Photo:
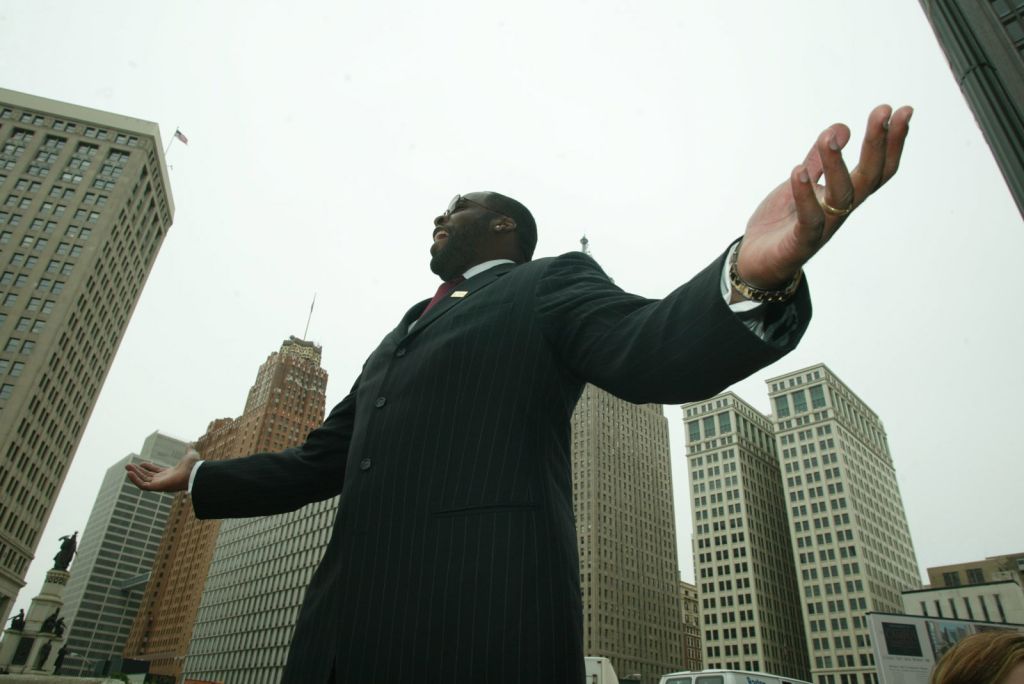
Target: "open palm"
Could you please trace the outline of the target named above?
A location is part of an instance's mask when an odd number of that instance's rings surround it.
[[[739,253],[737,267],[740,278],[754,287],[770,290],[779,289],[796,277],[803,265],[834,235],[852,211],[889,180],[897,172],[913,109],[905,106],[894,112],[888,105],[880,105],[870,113],[858,163],[852,172],[848,172],[841,152],[850,139],[850,129],[842,123],[834,124],[823,131],[802,163],[794,168],[789,179],[778,186],[762,201],[749,220]]]

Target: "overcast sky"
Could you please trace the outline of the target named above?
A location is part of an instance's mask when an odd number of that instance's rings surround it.
[[[493,188],[530,205],[539,223],[538,257],[574,250],[586,232],[594,255],[621,286],[646,296],[661,297],[716,257],[737,234],[763,195],[785,178],[826,125],[843,120],[853,128],[850,160],[856,159],[867,114],[876,103],[912,104],[916,111],[899,176],[853,215],[834,241],[806,269],[816,312],[798,350],[732,389],[768,413],[765,379],[823,361],[880,415],[885,424],[922,574],[923,568],[1024,550],[1018,510],[1024,473],[1019,434],[1021,385],[1019,292],[1024,235],[1019,214],[916,0],[808,0],[727,2],[586,0],[490,2],[179,2],[0,0],[0,81],[3,87],[158,122],[166,144],[179,126],[191,144],[174,143],[168,155],[176,215],[93,413],[17,604],[37,594],[61,535],[83,529],[105,470],[156,430],[184,439],[198,438],[214,418],[239,416],[259,365],[291,334],[302,335],[313,293],[318,297],[308,337],[322,345],[329,407],[344,397],[365,358],[413,302],[430,296],[438,283],[428,268],[432,221],[454,194]],[[681,412],[669,406],[681,572],[692,580],[691,529]]]

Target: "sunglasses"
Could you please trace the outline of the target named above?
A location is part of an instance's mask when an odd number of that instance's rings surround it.
[[[507,215],[494,210],[482,204],[461,196],[461,194],[456,194],[450,202],[444,214],[446,218],[456,211],[460,202],[469,203],[492,213],[498,214],[505,217]]]

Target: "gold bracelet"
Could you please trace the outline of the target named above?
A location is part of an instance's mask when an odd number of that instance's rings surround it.
[[[738,273],[738,258],[740,243],[738,243],[733,251],[730,260],[728,273],[731,285],[746,299],[761,303],[777,303],[786,301],[794,295],[799,287],[802,277],[802,269],[798,271],[795,277],[783,288],[775,290],[768,290],[755,287],[742,280]]]

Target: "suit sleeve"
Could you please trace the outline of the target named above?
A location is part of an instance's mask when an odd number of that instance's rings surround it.
[[[731,311],[721,295],[720,282],[725,254],[665,298],[657,301],[630,294],[615,285],[591,257],[575,251],[552,260],[537,286],[537,309],[544,335],[563,365],[582,381],[591,383],[621,398],[637,403],[683,403],[708,398],[784,356],[795,347],[810,321],[811,305],[805,281],[792,300],[782,304],[765,304],[762,312],[769,335],[764,339],[753,333],[738,314]]]
[[[274,453],[261,453],[242,458],[206,462],[198,469],[191,496],[196,517],[201,519],[261,516],[289,512],[307,504],[329,498],[340,493],[344,482],[345,468],[355,417],[357,381],[349,395],[334,407],[322,425],[311,432],[301,446]]]

